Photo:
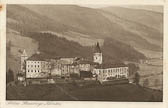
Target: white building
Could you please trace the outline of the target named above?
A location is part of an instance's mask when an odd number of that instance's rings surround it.
[[[128,79],[128,73],[129,75],[128,68],[126,65],[122,64],[114,64],[116,65],[110,64],[103,64],[98,66],[93,70],[93,74],[96,74],[97,75],[97,79],[101,82],[111,80],[124,79]]]
[[[26,78],[47,78],[49,76],[51,67],[50,62],[46,60],[44,60],[44,56],[43,58],[41,54],[34,54],[34,55],[27,59],[26,62]]]

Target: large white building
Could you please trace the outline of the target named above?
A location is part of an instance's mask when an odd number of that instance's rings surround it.
[[[40,54],[35,54],[33,55],[29,58],[26,60],[26,78],[47,78],[49,76],[51,69],[50,61],[44,59],[42,55]]]
[[[128,79],[129,72],[128,71],[128,66],[127,66],[124,64],[100,64],[102,65],[98,65],[93,71],[94,72],[92,73],[97,75],[97,79],[101,82],[113,80],[122,79]]]

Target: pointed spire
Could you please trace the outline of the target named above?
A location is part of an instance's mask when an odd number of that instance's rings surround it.
[[[27,56],[27,54],[24,48],[22,55],[23,56]]]
[[[97,42],[94,53],[101,53],[101,48],[100,50],[99,42]]]

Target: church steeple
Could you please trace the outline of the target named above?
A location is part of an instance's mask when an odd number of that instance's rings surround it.
[[[27,56],[27,54],[24,48],[22,55],[20,56]]]
[[[94,52],[95,53],[101,53],[101,48],[100,50],[99,42],[97,42],[96,45]]]
[[[97,63],[102,64],[102,54],[98,41],[96,45],[97,46],[95,46],[93,58],[93,62]]]

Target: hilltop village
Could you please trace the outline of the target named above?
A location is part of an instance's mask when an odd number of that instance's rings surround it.
[[[106,63],[103,62],[103,55],[99,45],[99,43],[98,42],[95,46],[93,54],[93,61],[90,61],[84,58],[74,57],[63,57],[49,58],[45,58],[45,57],[42,53],[38,52],[35,54],[29,57],[28,56],[25,50],[23,52],[21,56],[21,69],[18,75],[18,80],[26,85],[29,84],[39,84],[44,82],[45,79],[48,83],[55,83],[55,79],[74,79],[93,80],[97,80],[101,83],[109,81],[117,80],[122,79],[128,79],[129,74],[128,70],[128,66],[122,63],[118,64],[114,64]]]

